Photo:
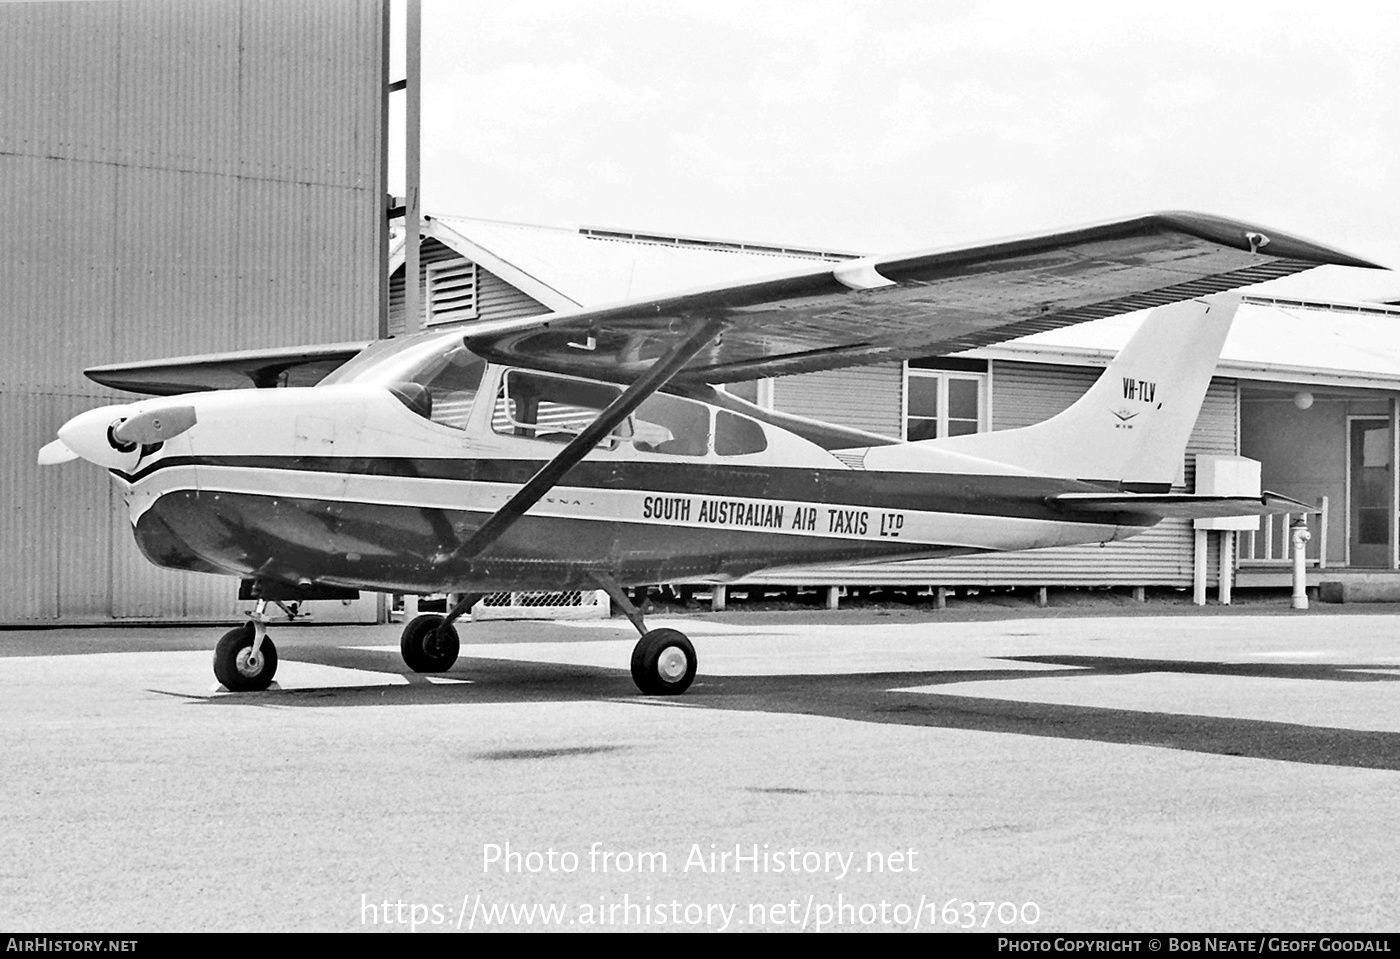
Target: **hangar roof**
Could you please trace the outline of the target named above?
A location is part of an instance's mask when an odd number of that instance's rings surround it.
[[[589,227],[550,227],[454,216],[427,217],[423,231],[555,310],[599,305],[666,294],[710,284],[750,280],[785,271],[796,261],[854,259],[857,253],[768,244],[698,238]],[[391,272],[403,259],[398,250],[391,260]]]
[[[1218,374],[1243,379],[1306,384],[1395,389],[1400,385],[1400,308],[1382,305],[1328,303],[1269,296],[1252,291],[1263,289],[1267,284],[1248,289],[1221,354]],[[968,354],[986,358],[1077,365],[1106,365],[1140,325],[1146,313],[1140,311],[1015,340]]]

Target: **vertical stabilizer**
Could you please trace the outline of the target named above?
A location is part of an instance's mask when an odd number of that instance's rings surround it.
[[[1046,475],[1079,479],[1116,481],[1131,486],[1166,488],[1177,477],[1189,439],[1239,302],[1238,295],[1223,295],[1155,308],[1093,386],[1072,406],[1049,420],[1024,428],[924,441],[919,444],[992,460]]]

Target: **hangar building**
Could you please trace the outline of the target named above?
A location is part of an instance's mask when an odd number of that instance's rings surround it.
[[[0,594],[0,623],[68,623],[131,620],[224,620],[237,616],[236,585],[223,578],[156,569],[138,553],[112,485],[97,469],[38,468],[34,454],[71,415],[118,398],[82,377],[85,366],[153,357],[372,338],[380,327],[387,240],[384,119],[387,100],[386,8],[380,0],[287,3],[283,0],[211,0],[202,3],[124,2],[0,4],[0,91],[6,110],[0,129],[0,182],[7,225],[0,237],[0,275],[7,343],[0,355],[0,416],[6,440],[1,466],[0,555],[6,587]]]

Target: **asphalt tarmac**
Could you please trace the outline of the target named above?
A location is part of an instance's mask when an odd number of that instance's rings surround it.
[[[1400,611],[1153,615],[1150,606],[1133,616],[1025,611],[970,620],[931,612],[653,616],[691,635],[701,659],[698,680],[682,698],[641,698],[626,671],[634,635],[626,622],[474,624],[463,629],[463,656],[447,675],[407,674],[397,652],[398,627],[279,627],[272,632],[281,656],[277,688],[257,695],[218,692],[209,667],[218,628],[134,628],[0,632],[0,929],[17,932],[284,930],[459,932],[505,929],[944,930],[1209,932],[1394,931],[1400,922]]]

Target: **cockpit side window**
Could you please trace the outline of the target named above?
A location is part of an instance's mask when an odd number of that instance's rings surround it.
[[[496,433],[563,443],[580,433],[609,405],[622,393],[621,389],[610,385],[513,369],[506,372],[493,409],[492,428]],[[611,450],[630,435],[630,426],[626,422],[600,445]]]

